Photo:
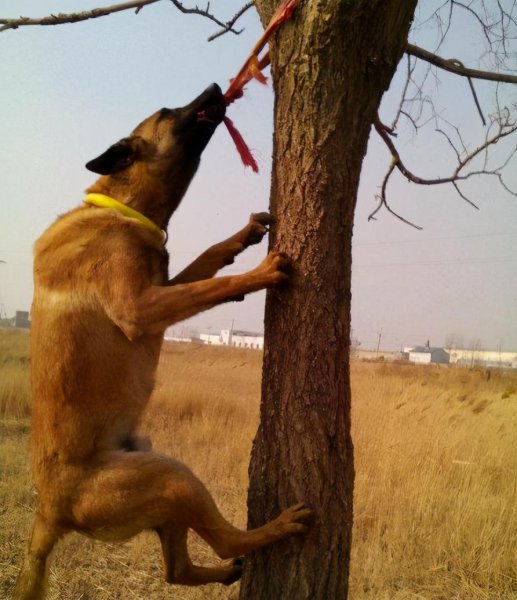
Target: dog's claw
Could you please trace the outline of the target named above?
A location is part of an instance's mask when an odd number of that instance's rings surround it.
[[[231,569],[227,578],[223,582],[224,585],[228,586],[234,583],[239,580],[242,576],[243,564],[237,562],[235,560],[231,566]]]
[[[314,512],[304,503],[299,503],[286,509],[277,517],[276,522],[277,526],[284,535],[305,534],[313,524],[314,520]]]
[[[289,277],[290,262],[287,256],[275,251],[271,251],[262,262],[253,272],[262,279],[265,279],[264,287],[273,287],[287,281]]]
[[[250,222],[257,222],[265,226],[273,224],[275,221],[274,217],[269,213],[265,212],[260,212],[262,213],[252,213],[250,218]]]
[[[249,230],[246,239],[246,246],[257,244],[261,242],[264,236],[269,230],[269,226],[274,222],[274,218],[267,212],[262,212],[260,213],[255,213],[251,214],[249,224]]]

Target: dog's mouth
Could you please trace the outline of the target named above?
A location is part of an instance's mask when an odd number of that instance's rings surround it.
[[[220,87],[215,83],[210,86],[184,109],[188,120],[200,123],[205,123],[217,126],[224,118],[226,110],[226,106],[222,92]]]
[[[222,92],[219,86],[215,83],[210,86],[188,105],[178,110],[178,118],[175,123],[174,132],[188,147],[193,149],[197,152],[201,152],[207,144],[215,130],[224,118],[226,110],[226,106]]]
[[[197,113],[197,121],[209,123],[217,125],[223,120],[226,112],[226,105],[219,86],[217,86],[217,93],[213,97],[209,98],[205,104]]]
[[[215,124],[219,124],[223,119],[225,115],[225,105],[213,105],[215,106],[210,106],[206,109],[202,110],[197,113],[197,121]]]

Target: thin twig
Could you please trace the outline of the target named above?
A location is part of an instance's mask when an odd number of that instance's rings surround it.
[[[179,0],[170,0],[175,7],[181,12],[185,14],[194,14],[202,16],[217,24],[223,31],[217,35],[222,35],[222,33],[231,32],[238,35],[243,31],[233,29],[233,25],[240,16],[237,12],[237,16],[230,20],[229,22],[225,23],[213,15],[210,11],[210,2],[207,2],[206,8],[201,8],[197,6],[190,8],[185,7]]]
[[[386,197],[386,191],[388,182],[396,166],[394,161],[392,161],[383,181],[381,188],[381,194],[374,197],[380,202],[377,207],[368,217],[368,221],[373,220],[377,220],[375,216],[380,210],[384,206],[388,212],[404,223],[418,230],[422,230],[422,227],[406,219],[394,211],[388,203]]]
[[[397,112],[391,126],[392,132],[396,129],[398,122],[399,118],[403,111],[403,105],[405,101],[408,88],[411,81],[411,77],[414,69],[414,65],[411,65],[411,59],[409,53],[407,56],[407,74],[405,83],[404,87],[402,91],[401,98]]]
[[[413,127],[415,131],[415,133],[418,132],[418,127],[415,121],[408,112],[402,110],[401,109],[400,114],[405,116],[408,121],[410,122]]]
[[[481,119],[483,126],[486,126],[486,121],[479,102],[473,83],[472,79],[471,77],[467,77],[468,82],[474,99],[475,104]],[[456,59],[452,59],[459,67],[465,68],[462,62]]]
[[[459,196],[470,205],[477,210],[479,210],[479,207],[472,201],[467,197],[465,195],[461,190],[458,185],[457,181],[453,181],[451,182]]]
[[[208,41],[212,41],[223,35],[229,31],[233,31],[233,27],[238,20],[242,17],[244,13],[254,6],[254,2],[250,1],[241,8],[231,19],[227,21],[224,27],[219,31],[213,34],[208,37]],[[241,33],[242,31],[241,29],[236,33]]]
[[[466,5],[462,3],[457,0],[451,0],[451,7],[456,6],[460,7],[471,14],[472,17],[477,21],[490,48],[492,47],[492,40],[490,36],[490,27],[479,15],[471,6]]]
[[[461,162],[461,158],[460,154],[458,150],[452,141],[450,137],[445,131],[440,128],[437,128],[434,130],[444,136],[455,153],[459,164]]]
[[[59,13],[55,15],[51,15],[41,18],[37,18],[21,17],[13,19],[0,19],[0,32],[10,29],[16,29],[22,26],[47,26],[78,22],[105,16],[118,12],[134,9],[137,13],[145,6],[158,2],[160,0],[133,0],[133,1],[95,9],[74,13]]]

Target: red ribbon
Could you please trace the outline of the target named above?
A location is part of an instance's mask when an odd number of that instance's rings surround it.
[[[258,166],[250,150],[239,131],[235,127],[231,119],[227,117],[224,117],[224,122],[235,144],[236,148],[240,155],[244,165],[251,167],[254,172],[258,173]]]
[[[230,80],[230,85],[224,95],[224,99],[227,106],[243,95],[243,87],[254,78],[262,84],[267,84],[267,79],[261,71],[270,64],[269,52],[268,50],[260,60],[258,55],[264,47],[271,36],[283,22],[290,18],[300,0],[283,0],[278,7],[264,32],[253,48],[249,56],[235,78]],[[233,140],[245,166],[250,166],[254,172],[258,172],[258,166],[252,154],[242,136],[229,118],[225,117],[224,122]]]

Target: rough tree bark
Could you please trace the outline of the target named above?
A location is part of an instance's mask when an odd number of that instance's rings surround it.
[[[249,524],[252,528],[277,515],[282,508],[302,499],[316,511],[316,522],[309,535],[277,544],[256,554],[247,561],[241,591],[242,600],[344,600],[347,596],[351,537],[354,470],[350,425],[349,346],[351,283],[351,244],[354,209],[362,164],[371,127],[381,99],[405,47],[416,0],[319,0],[302,3],[291,21],[280,30],[271,47],[272,71],[275,93],[275,127],[271,209],[277,220],[270,241],[271,246],[288,254],[293,262],[293,280],[289,288],[268,292],[266,304],[266,333],[260,425],[254,442],[250,467]],[[278,0],[255,0],[262,22],[267,23]]]

